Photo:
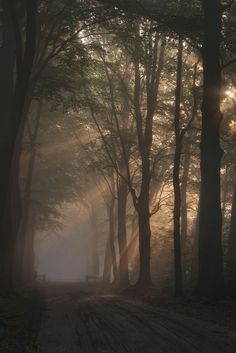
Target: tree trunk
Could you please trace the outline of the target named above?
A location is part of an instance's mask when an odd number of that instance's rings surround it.
[[[35,232],[30,232],[28,228],[30,208],[31,202],[31,189],[33,177],[34,168],[36,157],[36,142],[38,134],[43,103],[42,98],[38,103],[38,105],[36,109],[35,124],[32,129],[28,128],[28,135],[31,146],[28,167],[26,175],[26,179],[25,188],[23,192],[22,203],[21,221],[19,226],[19,230],[17,235],[16,258],[16,271],[15,280],[21,282],[21,274],[25,277],[22,271],[22,267],[26,244],[34,241],[27,238]],[[20,156],[17,154],[17,164],[19,168],[19,160]],[[33,247],[28,247],[29,251]],[[30,258],[29,253],[26,257]],[[28,114],[28,108],[27,111]],[[20,148],[20,146],[17,147]]]
[[[129,279],[132,284],[133,284],[138,281],[137,280],[138,274],[138,270],[137,265],[139,265],[138,259],[139,253],[139,241],[138,220],[138,215],[136,209],[133,215],[132,214],[132,219],[130,227],[131,227],[130,232],[127,248],[129,261],[130,263],[131,270],[129,274]]]
[[[5,87],[11,86],[6,97],[3,91],[1,97],[7,98],[7,102],[2,105],[7,108],[0,111],[6,114],[2,120],[3,122],[1,134],[0,162],[1,168],[0,182],[1,186],[0,195],[0,252],[1,250],[0,259],[0,281],[2,286],[11,286],[12,278],[13,257],[15,242],[15,233],[12,228],[11,215],[12,208],[11,201],[11,184],[14,165],[15,144],[20,127],[23,122],[23,115],[28,86],[34,58],[36,38],[36,26],[37,4],[37,0],[27,0],[26,7],[26,19],[25,50],[23,58],[19,45],[18,38],[21,34],[17,25],[14,10],[14,2],[3,1],[3,16],[5,23],[10,23],[10,30],[14,33],[15,37],[13,41],[16,45],[17,73],[14,89],[12,85],[14,66],[11,65],[12,73],[9,69],[9,77],[5,79],[10,81]],[[12,65],[12,55],[7,59]],[[11,67],[7,63],[7,68]],[[15,53],[13,59],[15,59]]]
[[[0,87],[0,109],[1,113],[0,126],[0,155],[5,158],[7,140],[8,138],[7,133],[10,122],[10,117],[12,113],[12,106],[14,94],[14,78],[15,56],[15,50],[13,30],[9,13],[7,10],[7,6],[6,1],[3,1],[3,11],[2,15],[3,21],[3,35],[2,44],[0,50],[0,72],[1,76]],[[9,176],[3,170],[0,176],[1,187],[0,198],[0,225],[4,215],[8,190],[7,189]],[[0,166],[3,168],[3,165]]]
[[[13,231],[17,237],[19,231],[21,220],[24,216],[23,214],[24,200],[22,200],[21,190],[19,183],[20,169],[20,165],[22,149],[22,145],[24,137],[25,127],[25,122],[27,121],[30,108],[33,97],[33,91],[34,87],[32,86],[30,90],[28,90],[25,100],[24,109],[22,116],[22,120],[18,132],[17,137],[14,148],[14,155],[12,165],[12,174],[11,183],[10,187],[12,196],[12,226]],[[34,129],[33,136],[31,136],[29,131],[29,138],[31,145],[32,151],[35,147],[35,141],[38,130],[38,126],[42,107],[42,101],[40,101],[38,107],[36,110],[35,126]],[[22,198],[24,199],[24,194]]]
[[[228,281],[231,288],[230,287],[231,291],[233,289],[235,293],[236,291],[236,183],[234,186],[234,191],[232,203],[231,215],[231,219],[229,235],[228,241],[227,252],[227,281]]]
[[[10,116],[8,116],[8,122],[5,131],[5,140],[2,140],[4,144],[0,151],[0,164],[4,170],[1,174],[1,182],[2,188],[1,193],[3,193],[0,204],[4,207],[4,203],[6,204],[6,199],[9,193],[9,184],[12,166],[15,152],[15,148],[20,128],[24,129],[24,119],[26,118],[25,109],[26,100],[28,92],[28,88],[33,64],[36,42],[36,26],[37,4],[37,0],[27,0],[26,9],[27,20],[25,38],[26,36],[25,50],[23,58],[17,43],[16,45],[17,73],[14,91],[14,95],[11,102],[9,103],[11,107]],[[9,11],[14,28],[14,33],[17,40],[20,35],[19,29],[15,23],[14,18],[15,13],[12,13],[12,7],[14,7],[11,2],[6,5],[6,14]],[[21,64],[19,64],[18,60],[22,60]]]
[[[114,283],[117,284],[118,282],[118,272],[116,256],[115,242],[114,237],[115,239],[115,226],[114,213],[115,203],[115,199],[112,195],[111,198],[110,204],[108,208],[109,226],[109,242],[111,254],[111,257],[113,272]]]
[[[106,286],[110,284],[111,278],[111,269],[112,265],[111,256],[110,239],[108,239],[106,244],[104,260],[103,278],[103,284]]]
[[[196,290],[197,295],[210,296],[221,296],[224,292],[223,260],[222,251],[222,241],[221,237],[222,229],[221,201],[220,192],[220,174],[221,160],[223,153],[220,144],[220,127],[222,116],[220,109],[221,87],[222,80],[221,75],[220,55],[221,19],[222,14],[220,0],[203,0],[204,20],[203,66],[204,85],[203,90],[202,118],[201,151],[201,179],[200,202],[199,231],[199,271],[198,284]]]
[[[120,282],[119,284],[121,288],[125,288],[129,285],[128,262],[127,236],[126,225],[126,212],[128,187],[124,180],[121,177],[118,183],[117,195],[118,205],[117,204],[118,212],[118,234],[119,256],[119,272]]]
[[[2,29],[3,33],[2,44],[0,50],[0,74],[1,78],[0,85],[0,109],[1,113],[0,126],[0,162],[4,162],[5,162],[7,150],[6,146],[8,137],[7,132],[11,114],[12,112],[12,105],[14,93],[14,78],[15,54],[15,50],[13,30],[10,17],[7,8],[7,4],[5,0],[2,5],[3,5],[2,20],[3,18]],[[8,188],[9,174],[4,171],[4,163],[1,166],[0,182],[1,186],[0,195],[0,280],[1,290],[10,289],[11,283],[11,267],[9,267],[11,262],[11,257],[9,258],[11,250],[11,243],[12,239],[5,232],[3,228],[3,220],[5,216],[6,203],[8,192]]]
[[[191,146],[188,146],[188,150],[186,147],[185,152],[185,153],[183,165],[183,172],[181,184],[181,238],[182,260],[182,266],[184,275],[186,273],[187,257],[187,252],[189,251],[188,230],[188,220],[187,199],[187,190],[189,174],[189,170],[191,157],[191,151],[190,153]]]
[[[181,99],[182,77],[182,65],[183,45],[183,41],[181,37],[179,37],[178,52],[177,72],[177,76],[175,98],[175,115],[174,119],[175,133],[175,147],[174,162],[173,177],[174,199],[174,210],[173,214],[174,232],[174,253],[175,275],[175,296],[181,296],[183,291],[182,274],[181,246],[181,225],[180,221],[181,211],[181,200],[180,179],[179,175],[180,171],[180,167],[182,148],[182,136],[180,130],[180,107]]]
[[[156,106],[156,101],[159,88],[161,73],[163,68],[164,60],[165,45],[164,41],[159,42],[159,37],[157,34],[153,40],[153,50],[147,55],[151,55],[151,65],[147,65],[146,70],[147,103],[146,117],[143,120],[141,104],[141,81],[139,44],[137,39],[134,61],[135,75],[134,100],[136,125],[137,131],[139,150],[141,158],[141,184],[139,197],[135,206],[138,214],[139,222],[139,242],[140,264],[140,270],[138,284],[140,286],[152,286],[151,274],[150,269],[151,247],[150,243],[151,239],[150,214],[150,207],[149,203],[150,199],[150,189],[151,171],[150,164],[151,150],[153,139],[153,122]]]
[[[227,194],[228,194],[228,169],[226,165],[225,172],[225,173],[222,185],[222,228],[224,229],[225,218],[226,214]]]
[[[183,246],[183,249],[186,241],[188,229],[188,222],[187,201],[187,191],[189,175],[189,171],[191,156],[190,150],[186,150],[183,165],[183,174],[181,184],[181,238]]]
[[[193,285],[193,289],[196,284],[196,283],[198,276],[198,253],[199,233],[199,223],[200,205],[200,201],[199,199],[196,217],[193,223],[192,230],[192,254],[190,268],[190,276],[191,282]]]
[[[91,238],[92,256],[92,275],[97,276],[99,276],[99,263],[98,244],[98,235],[99,237],[98,228],[98,224],[97,213],[95,208],[96,207],[92,205],[91,208],[91,217],[90,215],[91,221],[92,239]]]
[[[21,266],[21,284],[31,284],[34,278],[35,267],[34,259],[35,261],[34,252],[34,238],[35,232],[34,219],[34,215],[31,211],[30,214],[30,218],[28,222],[27,223],[27,227],[25,230],[27,234],[25,237],[23,258]]]
[[[149,199],[148,192],[140,195],[138,208],[137,211],[138,215],[139,233],[139,245],[140,265],[140,269],[139,276],[138,285],[142,287],[147,287],[152,286],[150,267],[151,247],[150,243],[151,239],[150,217],[149,204]]]

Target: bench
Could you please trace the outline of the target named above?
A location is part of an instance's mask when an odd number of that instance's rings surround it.
[[[101,281],[101,277],[99,276],[91,275],[87,275],[86,277],[86,281],[87,283],[91,281],[93,281],[97,282]]]

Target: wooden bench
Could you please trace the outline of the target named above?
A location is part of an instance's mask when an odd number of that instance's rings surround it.
[[[89,283],[90,281],[94,281],[97,282],[101,281],[101,277],[100,276],[96,276],[88,275],[86,277],[86,282]]]

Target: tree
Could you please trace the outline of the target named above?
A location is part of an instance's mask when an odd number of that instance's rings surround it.
[[[175,132],[175,148],[174,165],[173,176],[174,198],[174,247],[175,269],[175,293],[177,296],[182,295],[183,288],[182,277],[182,271],[181,248],[181,225],[180,221],[181,211],[181,197],[180,182],[179,177],[181,156],[182,146],[182,141],[183,135],[180,131],[180,112],[182,80],[183,42],[182,38],[179,37],[178,49],[177,72],[176,86],[175,101],[175,116],[174,120]]]
[[[183,140],[187,132],[190,128],[195,117],[197,109],[196,92],[196,81],[198,62],[194,65],[192,95],[193,97],[193,105],[191,115],[185,126],[181,128],[181,106],[182,86],[183,56],[183,40],[181,35],[179,35],[178,46],[177,71],[175,98],[175,115],[174,120],[175,142],[174,164],[173,171],[174,204],[174,247],[175,269],[175,294],[178,296],[183,294],[183,278],[182,269],[183,263],[182,259],[183,241],[187,231],[187,220],[186,222],[187,215],[182,211],[184,206],[186,210],[186,186],[190,155],[188,154],[185,160],[185,167],[182,179],[182,184],[180,187],[180,176],[181,158],[183,147]],[[183,196],[184,204],[182,201],[182,195]]]
[[[160,76],[162,71],[165,45],[164,39],[160,37],[158,32],[152,32],[152,24],[147,21],[143,26],[135,23],[130,24],[128,20],[126,24],[127,29],[130,33],[126,40],[124,37],[124,30],[119,28],[118,35],[123,54],[129,57],[129,62],[124,63],[124,67],[133,68],[134,82],[134,87],[131,86],[131,81],[127,81],[127,75],[132,75],[132,71],[119,72],[116,66],[110,60],[109,56],[106,58],[103,53],[101,59],[104,65],[105,73],[107,78],[113,122],[112,128],[115,129],[118,139],[119,160],[113,158],[114,152],[109,144],[101,126],[96,117],[95,108],[90,106],[91,115],[104,143],[107,154],[118,176],[125,181],[129,189],[135,207],[139,216],[139,227],[140,273],[139,284],[143,286],[151,284],[150,265],[150,241],[151,237],[150,220],[151,215],[149,194],[150,190],[150,183],[152,174],[151,155],[153,131],[153,123],[156,107],[156,99],[160,82]],[[133,172],[131,167],[132,159],[130,159],[123,122],[127,121],[126,114],[121,115],[119,108],[120,105],[127,106],[126,101],[134,112],[129,117],[132,126],[136,125],[135,129],[137,134],[135,151],[138,152],[136,159],[139,166],[139,189],[136,194],[136,186],[133,182],[132,178]],[[115,96],[116,90],[114,83],[114,79],[118,80],[118,84],[125,99],[121,101]],[[93,93],[88,94],[87,91],[86,97],[91,97]],[[120,160],[124,165],[120,170]],[[141,70],[144,70],[144,78],[141,74]],[[146,38],[143,43],[139,40]],[[130,38],[134,39],[134,43],[130,41]],[[95,106],[97,111],[98,105]],[[143,93],[143,86],[145,89]]]
[[[37,11],[37,0],[30,1],[26,1],[25,12],[26,20],[24,28],[25,42],[23,48],[23,41],[19,23],[20,21],[15,1],[5,1],[3,5],[4,31],[7,40],[11,36],[14,40],[15,53],[12,59],[12,52],[10,52],[10,68],[13,72],[8,72],[10,85],[9,93],[7,103],[2,103],[9,106],[7,111],[3,108],[3,113],[6,113],[3,118],[3,128],[1,131],[1,136],[0,163],[2,167],[1,179],[0,204],[0,240],[1,244],[0,267],[0,281],[3,287],[10,288],[12,284],[12,259],[15,239],[15,235],[12,229],[11,220],[11,205],[12,191],[11,189],[14,170],[14,150],[19,130],[22,124],[24,124],[23,118],[24,108],[28,86],[33,65],[36,47],[36,33]],[[14,86],[12,87],[13,80],[14,64],[16,59],[16,77]],[[7,43],[6,50],[10,47]],[[5,86],[0,89],[4,90]]]
[[[29,219],[34,217],[34,213],[30,211],[31,205],[31,196],[32,190],[31,190],[33,178],[34,169],[37,155],[37,150],[36,146],[40,123],[43,101],[41,98],[36,109],[34,121],[34,126],[31,126],[32,118],[27,121],[27,136],[30,145],[29,150],[29,157],[27,170],[25,179],[25,183],[22,198],[22,207],[21,220],[18,233],[17,233],[15,271],[14,275],[16,282],[20,284],[30,282],[33,278],[34,269],[33,266],[33,243],[34,239],[33,235],[34,231],[34,221]],[[27,261],[24,261],[25,257],[29,259],[30,263],[27,264]],[[29,229],[33,231],[31,233]]]
[[[227,256],[226,262],[227,266],[227,279],[229,282],[230,289],[235,291],[236,276],[235,269],[235,265],[236,259],[235,261],[236,248],[235,244],[236,222],[236,216],[235,218],[236,210],[236,187],[234,184],[234,190],[232,204],[231,215],[231,219],[230,226],[228,243]]]
[[[155,112],[156,102],[160,80],[160,77],[163,66],[165,43],[161,41],[159,57],[157,55],[157,51],[159,38],[158,34],[154,39],[151,47],[153,51],[149,53],[151,66],[146,66],[147,104],[146,118],[144,120],[142,114],[140,97],[141,93],[140,68],[140,57],[138,35],[136,38],[136,45],[134,55],[135,84],[134,91],[134,98],[135,118],[137,131],[139,151],[141,158],[141,171],[142,175],[140,192],[135,205],[138,214],[139,224],[139,240],[140,244],[139,248],[140,254],[140,266],[139,285],[144,286],[152,284],[150,270],[150,241],[151,237],[150,220],[149,190],[150,184],[150,172],[151,168],[150,163],[150,157],[153,134],[152,136],[153,120]]]
[[[223,264],[222,244],[221,241],[222,223],[220,193],[220,176],[221,160],[223,153],[220,144],[220,126],[222,119],[222,114],[220,108],[221,92],[222,80],[221,76],[220,51],[222,23],[222,11],[220,1],[203,0],[202,4],[204,13],[204,38],[202,51],[203,69],[203,92],[202,115],[201,154],[201,179],[200,202],[199,227],[199,275],[197,289],[197,294],[202,295],[213,296],[222,295],[224,291]]]

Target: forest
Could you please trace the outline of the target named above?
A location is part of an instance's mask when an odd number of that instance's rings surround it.
[[[1,0],[0,91],[0,353],[7,353],[98,353],[195,352],[210,353],[236,353],[236,42],[236,2],[232,0],[12,0]]]

